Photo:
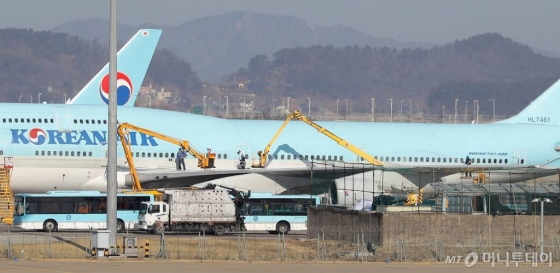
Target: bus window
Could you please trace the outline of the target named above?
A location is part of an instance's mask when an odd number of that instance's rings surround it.
[[[77,202],[77,213],[82,214],[86,214],[90,212],[89,203],[87,202]]]

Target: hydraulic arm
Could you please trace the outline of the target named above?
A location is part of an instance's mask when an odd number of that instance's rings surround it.
[[[284,129],[289,122],[293,119],[302,121],[306,123],[316,129],[321,133],[325,135],[333,140],[340,145],[354,153],[373,165],[382,166],[383,163],[359,148],[350,143],[324,128],[320,126],[301,114],[299,111],[295,111],[288,115],[288,116],[280,128],[273,137],[264,150],[257,153],[259,157],[259,162],[251,167],[258,168],[264,168],[272,145]]]
[[[129,131],[132,130],[160,139],[179,146],[187,152],[198,159],[198,167],[205,169],[214,167],[215,154],[209,151],[205,154],[203,154],[198,151],[191,145],[189,141],[179,139],[162,134],[128,123],[120,123],[117,131],[121,141],[134,183],[132,188],[136,191],[142,191],[140,183],[133,160],[133,156],[130,145],[129,137]]]

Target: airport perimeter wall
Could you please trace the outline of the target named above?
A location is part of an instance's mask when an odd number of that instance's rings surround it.
[[[317,238],[318,235],[327,239],[340,241],[357,242],[358,235],[363,233],[364,243],[370,242],[382,246],[397,246],[401,245],[418,246],[436,246],[475,247],[502,246],[507,247],[516,245],[524,247],[538,247],[540,236],[540,215],[498,215],[494,217],[490,215],[415,213],[389,213],[383,214],[328,208],[315,207],[309,210],[308,223],[308,238]],[[545,245],[554,245],[560,247],[560,216],[556,215],[544,216],[544,231]]]

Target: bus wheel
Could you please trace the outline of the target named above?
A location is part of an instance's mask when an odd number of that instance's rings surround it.
[[[277,224],[276,229],[277,233],[283,234],[281,233],[287,234],[289,232],[290,228],[290,226],[288,222],[282,221]]]
[[[154,234],[160,235],[160,234],[164,233],[164,227],[162,223],[163,222],[155,222],[152,228]]]
[[[125,230],[125,226],[124,222],[120,219],[117,219],[116,231],[119,232],[123,232]]]
[[[43,230],[45,231],[49,231],[53,232],[58,230],[57,224],[56,221],[52,220],[46,220],[43,225]]]
[[[216,236],[221,236],[225,234],[226,230],[226,228],[222,225],[215,225],[214,227],[214,231]]]

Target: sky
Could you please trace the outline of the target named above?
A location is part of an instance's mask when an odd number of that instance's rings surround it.
[[[306,20],[313,24],[325,26],[344,25],[378,38],[393,38],[399,41],[441,44],[463,39],[482,33],[497,32],[516,41],[542,50],[560,52],[560,17],[557,13],[560,9],[560,1],[556,0],[522,1],[518,0],[411,0],[407,1],[401,0],[380,1],[375,0],[180,0],[116,0],[118,22],[134,26],[144,23],[174,26],[191,20],[213,15],[218,15],[233,11],[252,11],[260,13],[295,16]],[[14,1],[2,0],[0,12],[0,28],[32,28],[38,30],[47,30],[64,23],[76,20],[94,18],[109,19],[110,1],[88,0],[20,0]]]

